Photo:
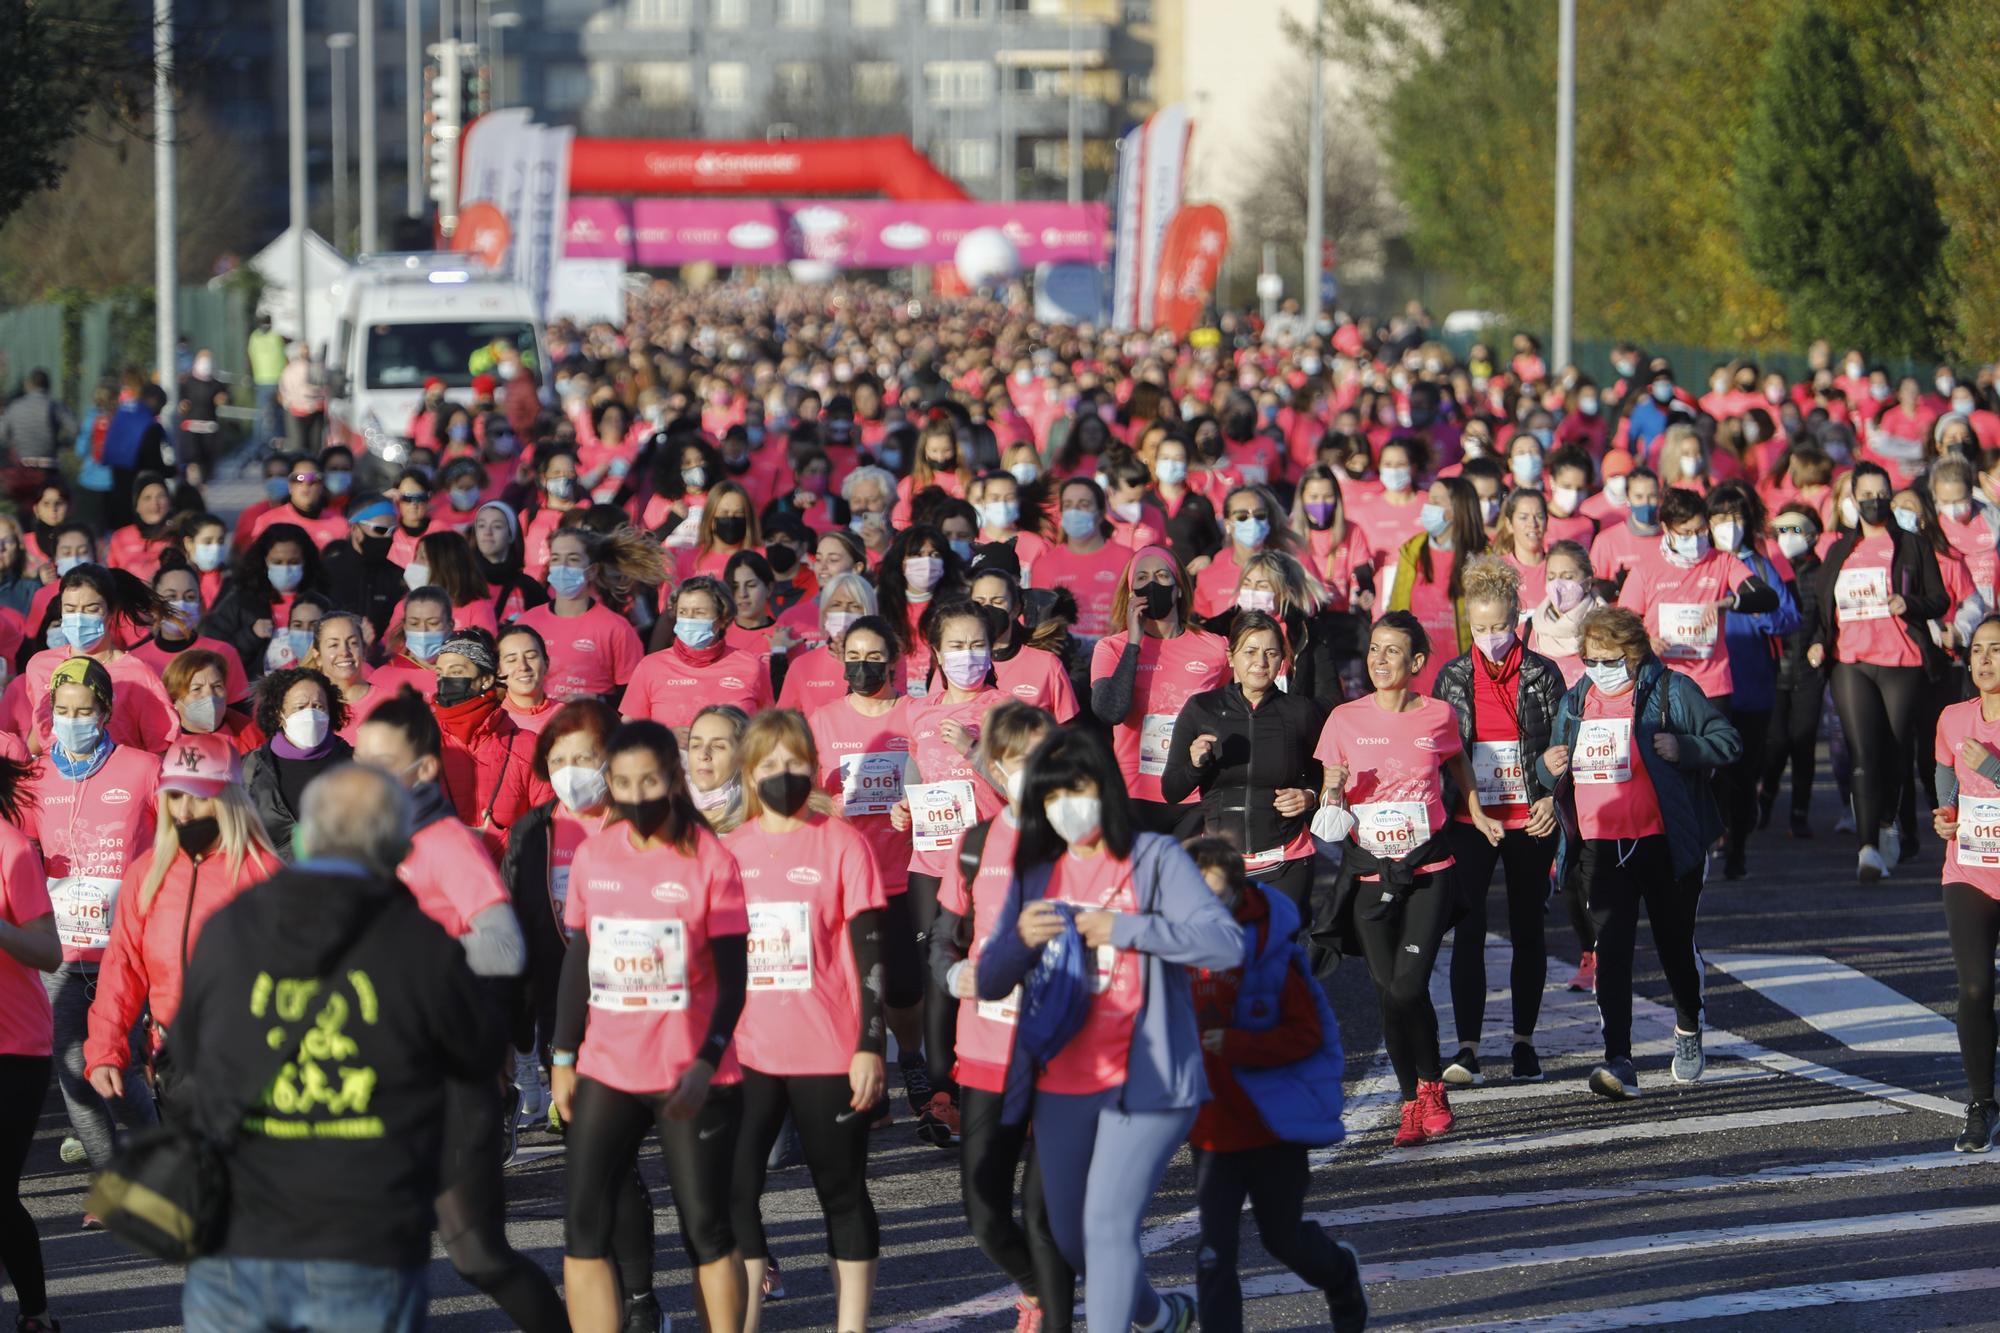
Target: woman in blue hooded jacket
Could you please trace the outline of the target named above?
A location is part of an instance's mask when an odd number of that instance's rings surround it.
[[[1129,797],[1108,747],[1092,733],[1059,731],[1039,745],[1029,760],[1023,786],[1014,880],[978,959],[979,998],[999,1002],[1031,978],[1051,942],[1082,948],[1087,987],[1066,1013],[1072,1033],[1036,1067],[1029,1054],[1040,996],[1033,989],[1023,997],[1021,1026],[1008,1067],[1002,1119],[1011,1124],[1031,1114],[1048,1211],[1058,1247],[1073,1267],[1084,1272],[1092,1327],[1184,1333],[1194,1322],[1195,1304],[1185,1294],[1158,1295],[1146,1279],[1139,1235],[1147,1204],[1208,1093],[1187,967],[1239,967],[1245,954],[1242,933],[1186,853],[1169,837],[1135,832]]]

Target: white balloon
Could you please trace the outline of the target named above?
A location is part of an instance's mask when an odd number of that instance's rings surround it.
[[[788,261],[788,269],[793,281],[805,284],[823,284],[833,282],[838,276],[840,267],[831,261],[802,259]]]
[[[1021,257],[1013,241],[998,227],[982,227],[969,232],[961,238],[954,250],[954,263],[962,279],[970,286],[981,287],[1008,280],[1018,275],[1021,269]]]

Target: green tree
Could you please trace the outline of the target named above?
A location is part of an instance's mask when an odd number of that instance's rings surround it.
[[[1932,189],[1913,167],[1905,142],[1874,104],[1848,28],[1817,9],[1803,8],[1778,31],[1768,48],[1737,161],[1736,199],[1748,261],[1757,274],[1785,297],[1794,335],[1915,355],[1933,351],[1939,340],[1927,302],[1935,298],[1944,230]]]

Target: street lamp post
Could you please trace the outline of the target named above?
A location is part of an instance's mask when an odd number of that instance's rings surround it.
[[[405,64],[404,75],[406,166],[405,216],[419,220],[424,214],[424,184],[421,99],[423,52],[421,28],[422,16],[422,0],[405,0],[404,14]]]
[[[360,213],[358,247],[361,252],[374,252],[378,247],[379,202],[377,195],[378,151],[377,133],[379,112],[376,87],[376,0],[357,0],[359,136],[359,175],[358,192]]]
[[[1305,320],[1309,327],[1316,327],[1321,315],[1324,214],[1325,145],[1324,124],[1324,17],[1318,0],[1314,0],[1315,7],[1312,30],[1308,181],[1304,274]]]
[[[1553,270],[1552,366],[1559,369],[1572,363],[1573,273],[1573,217],[1574,197],[1576,13],[1575,0],[1559,0],[1559,60],[1556,165],[1555,226]]]
[[[159,382],[173,401],[178,401],[178,366],[176,347],[178,330],[177,187],[175,149],[175,109],[173,97],[173,0],[154,0],[155,115],[155,198],[156,354]]]
[[[492,109],[496,111],[506,108],[511,90],[508,86],[505,75],[504,34],[522,25],[523,19],[519,12],[506,11],[489,16],[488,24],[492,45],[492,87],[490,95]]]
[[[346,252],[349,230],[349,179],[347,80],[348,51],[355,45],[354,33],[338,32],[327,35],[331,79],[331,134],[334,242],[336,249]]]
[[[306,285],[307,279],[306,238],[309,227],[307,192],[305,116],[304,0],[287,0],[288,137],[290,216],[292,232],[294,297],[297,304],[298,340],[310,349]]]

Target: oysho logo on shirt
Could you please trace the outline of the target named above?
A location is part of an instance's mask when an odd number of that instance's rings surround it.
[[[654,899],[661,902],[679,904],[689,902],[691,895],[686,886],[678,882],[666,881],[655,885],[649,892]]]
[[[1353,738],[1355,745],[1389,745],[1389,739],[1385,737],[1368,736],[1357,736]]]
[[[792,883],[804,886],[816,885],[822,882],[823,877],[821,871],[812,867],[801,866],[793,868],[786,873],[786,879]]]

